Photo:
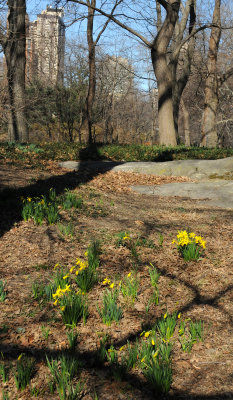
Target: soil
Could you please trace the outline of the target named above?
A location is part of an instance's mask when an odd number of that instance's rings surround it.
[[[32,285],[34,281],[47,282],[54,276],[54,266],[58,263],[67,268],[73,265],[77,257],[82,257],[92,239],[100,240],[102,252],[100,256],[99,282],[89,294],[89,316],[85,325],[81,322],[77,324],[78,340],[76,353],[82,362],[80,377],[85,382],[82,396],[84,400],[98,399],[147,400],[159,398],[206,399],[233,398],[233,315],[232,311],[233,289],[233,240],[233,215],[231,211],[220,208],[200,205],[195,200],[159,197],[138,194],[130,190],[130,185],[155,184],[188,181],[183,177],[159,177],[132,173],[108,171],[104,174],[97,174],[81,169],[77,172],[67,172],[51,162],[43,169],[31,169],[29,164],[26,169],[21,165],[0,165],[1,190],[1,203],[0,280],[6,282],[7,296],[5,301],[0,303],[0,352],[6,364],[11,368],[10,379],[4,384],[0,378],[0,384],[10,399],[59,399],[57,392],[50,394],[48,383],[49,371],[45,361],[45,354],[55,357],[67,350],[68,344],[65,328],[59,313],[51,303],[38,303],[32,296]],[[194,344],[191,353],[183,352],[177,339],[174,344],[172,356],[173,380],[171,388],[167,395],[156,396],[137,367],[120,379],[114,376],[107,360],[100,366],[96,361],[96,352],[104,335],[108,335],[117,350],[129,340],[134,341],[145,328],[149,329],[165,311],[182,313],[182,318],[204,321],[204,341]],[[74,227],[73,237],[65,236],[60,232],[59,224],[37,226],[31,221],[22,221],[20,197],[46,194],[51,187],[55,188],[57,194],[63,193],[65,188],[69,188],[82,197],[85,207],[61,212],[61,225],[71,220]],[[102,281],[106,276],[115,281],[131,271],[134,264],[141,282],[138,297],[133,307],[122,302],[123,317],[119,324],[114,323],[109,327],[103,324],[96,308],[101,302],[103,291]],[[206,240],[205,256],[197,262],[185,262],[178,253],[172,242],[178,230],[192,230]],[[12,371],[15,367],[17,357],[22,353],[33,356],[36,361],[36,370],[30,385],[23,392],[17,392]],[[148,270],[149,263],[153,264],[161,274],[159,281],[160,299],[159,305],[152,305],[147,314],[145,308],[151,294],[151,289]],[[133,259],[128,248],[116,246],[116,234],[123,231],[129,232],[132,238],[143,237],[145,243],[137,248],[138,260]],[[50,331],[47,339],[44,334],[42,326]]]

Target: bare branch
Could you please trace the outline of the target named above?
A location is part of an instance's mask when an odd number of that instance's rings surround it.
[[[219,81],[221,85],[233,75],[233,67],[231,68],[229,68],[226,72],[221,75],[220,74]]]
[[[89,5],[83,1],[79,0],[66,0],[69,2],[74,2],[78,4],[83,5],[87,7],[89,7],[93,9],[102,15],[108,18],[122,28],[135,36],[141,40],[146,46],[150,48],[152,47],[152,43],[148,41],[145,37],[138,32],[133,29],[127,25],[123,23],[117,19],[112,15],[107,13],[100,9],[96,7],[93,7]]]
[[[165,8],[166,11],[168,7],[168,3],[164,0],[158,0],[158,1],[160,4],[161,5]]]
[[[94,43],[94,45],[98,45],[97,44],[101,36],[104,32],[106,29],[108,25],[111,20],[109,17],[108,19],[105,23],[103,27],[99,33]],[[115,10],[120,3],[122,3],[123,0],[119,0],[118,2],[117,0],[112,10],[110,15],[113,16],[113,14]]]
[[[157,22],[157,31],[159,31],[161,29],[162,25],[161,7],[161,5],[158,0],[156,0],[156,6]]]

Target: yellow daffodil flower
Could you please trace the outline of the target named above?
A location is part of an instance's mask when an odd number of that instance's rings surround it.
[[[106,277],[102,283],[104,285],[110,284],[111,281],[107,278]]]

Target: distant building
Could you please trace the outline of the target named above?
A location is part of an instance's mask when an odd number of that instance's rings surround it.
[[[63,9],[48,7],[37,16],[37,20],[33,22],[29,21],[28,16],[26,22],[26,81],[39,80],[49,85],[62,84],[64,77],[64,61],[65,39],[65,27],[63,21]]]
[[[101,74],[103,78],[102,84],[109,95],[113,94],[117,97],[131,93],[134,87],[134,71],[132,66],[126,58],[106,55],[106,57],[101,60],[100,64]]]

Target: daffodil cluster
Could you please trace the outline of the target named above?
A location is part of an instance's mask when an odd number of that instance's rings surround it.
[[[194,232],[187,233],[189,232],[185,231],[178,231],[177,238],[178,239],[173,240],[172,243],[177,245],[177,248],[182,257],[187,261],[193,260],[197,261],[203,253],[206,247],[206,242],[201,236],[197,236]]]
[[[129,297],[133,304],[136,298],[137,298],[137,294],[139,285],[139,281],[135,273],[132,276],[132,272],[129,272],[126,277],[124,277],[122,281],[119,282],[120,289],[123,296],[123,297],[128,298]]]
[[[94,285],[97,282],[98,278],[97,274],[96,267],[99,264],[95,262],[89,262],[89,254],[87,250],[84,254],[86,260],[83,261],[82,259],[78,258],[76,259],[76,263],[70,268],[69,273],[67,276],[69,276],[69,274],[74,274],[75,278],[75,281],[78,287],[85,293],[89,291]]]
[[[70,285],[68,285],[66,284],[65,288],[62,289],[60,286],[59,284],[59,286],[54,294],[52,295],[55,300],[53,304],[55,305],[60,304],[61,300],[64,296],[66,293],[71,292]]]
[[[194,243],[201,246],[204,250],[206,247],[206,242],[201,236],[197,236],[194,232],[189,233],[185,230],[183,231],[178,231],[177,238],[177,240],[173,240],[172,243],[174,243],[178,245],[179,246],[186,246]]]
[[[112,283],[111,280],[106,277],[103,281],[102,284],[102,285],[107,286],[108,285],[110,289],[113,289],[115,285],[113,281]]]

